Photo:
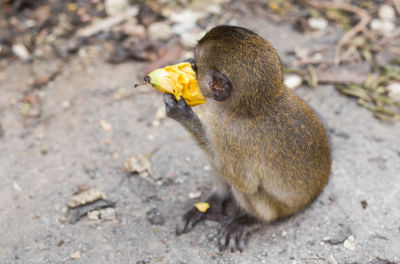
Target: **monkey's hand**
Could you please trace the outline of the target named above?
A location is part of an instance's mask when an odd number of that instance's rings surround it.
[[[241,253],[244,249],[244,246],[247,235],[249,231],[249,227],[257,223],[256,219],[248,215],[243,215],[229,220],[224,226],[218,241],[219,245],[221,251],[227,249],[225,248],[230,248],[231,252],[235,252],[238,249]]]
[[[164,93],[164,100],[166,108],[166,112],[168,117],[172,118],[181,123],[183,123],[191,119],[196,116],[195,114],[189,105],[188,105],[183,97],[178,101],[176,100],[174,95],[166,93],[165,95]]]
[[[172,118],[182,124],[193,136],[200,146],[207,152],[209,152],[208,147],[207,149],[208,144],[202,124],[199,118],[193,111],[191,107],[187,105],[185,99],[181,97],[179,101],[176,100],[174,95],[170,94],[164,94],[164,100],[166,109],[166,113],[168,117]]]

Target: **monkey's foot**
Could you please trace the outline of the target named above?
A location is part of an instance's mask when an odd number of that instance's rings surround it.
[[[230,248],[231,252],[235,252],[238,249],[241,253],[244,249],[244,246],[247,235],[249,231],[249,228],[258,222],[255,218],[248,215],[244,215],[230,220],[224,226],[218,241],[220,250],[222,251],[226,249],[226,248]]]
[[[206,219],[214,221],[222,222],[226,222],[229,218],[223,214],[223,204],[225,200],[220,197],[216,195],[211,195],[206,201],[210,204],[210,208],[205,212],[203,213],[199,211],[194,207],[187,211],[181,218],[178,223],[176,227],[176,234],[179,235],[186,233],[192,230],[195,225],[199,222]]]

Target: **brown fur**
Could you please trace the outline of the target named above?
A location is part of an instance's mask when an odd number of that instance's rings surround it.
[[[295,213],[315,199],[323,189],[329,178],[331,167],[331,161],[329,143],[325,129],[311,109],[291,91],[283,85],[280,62],[277,54],[270,44],[259,36],[245,29],[236,27],[220,26],[211,30],[199,42],[195,57],[198,83],[207,100],[205,104],[197,108],[200,118],[195,128],[184,124],[207,154],[215,171],[227,185],[240,207],[249,214],[266,223]],[[232,84],[232,90],[229,98],[221,102],[212,99],[210,89],[211,74],[212,70],[217,70],[226,76]]]

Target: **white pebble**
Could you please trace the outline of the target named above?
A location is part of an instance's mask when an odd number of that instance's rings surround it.
[[[190,199],[195,199],[200,197],[201,196],[201,192],[200,191],[196,191],[194,192],[190,192],[188,196],[189,196]]]
[[[327,28],[328,26],[328,21],[325,19],[321,17],[317,18],[309,18],[308,20],[308,24],[312,29],[317,30],[323,30]]]
[[[70,107],[71,106],[71,102],[67,100],[66,100],[62,102],[61,103],[61,107],[64,109],[66,109]]]
[[[187,10],[181,11],[183,12],[178,12],[171,14],[169,18],[172,22],[177,23],[196,23],[198,19],[199,19],[206,16],[208,14],[205,12],[197,12],[186,9]]]
[[[207,165],[202,168],[206,171],[210,171],[211,170],[211,166]]]
[[[210,5],[207,7],[207,11],[213,14],[220,14],[221,12],[221,7],[218,5]]]
[[[294,89],[298,87],[302,84],[303,80],[300,75],[294,74],[289,74],[284,76],[284,83],[286,87],[290,89]]]
[[[127,9],[128,5],[129,5],[128,0],[105,0],[105,10],[107,14],[107,15],[111,16],[122,13]]]
[[[344,242],[344,244],[343,244],[346,249],[353,251],[355,249],[356,243],[354,238],[352,235],[348,237]]]
[[[394,102],[400,101],[400,84],[398,81],[397,83],[393,83],[387,86],[388,92],[389,92],[389,96]]]
[[[17,56],[22,60],[25,61],[29,61],[31,57],[29,52],[27,48],[22,44],[14,44],[12,47],[12,49],[13,53]]]
[[[382,35],[387,36],[391,35],[394,30],[395,30],[395,26],[393,22],[388,20],[374,19],[373,19],[370,24],[371,29],[376,32]]]
[[[383,20],[385,20],[394,21],[396,17],[394,8],[392,6],[388,5],[381,5],[378,12],[378,17]]]
[[[172,35],[173,34],[171,28],[167,23],[163,22],[155,22],[150,25],[148,30],[149,34],[149,37],[154,40],[168,40]]]
[[[153,120],[151,123],[151,124],[153,127],[157,127],[160,126],[160,121],[158,120]]]

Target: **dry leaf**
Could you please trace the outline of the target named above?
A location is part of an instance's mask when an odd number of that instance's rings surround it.
[[[90,189],[77,194],[72,196],[70,200],[67,205],[69,206],[67,207],[73,208],[86,204],[93,202],[100,199],[106,199],[106,198],[105,194],[101,191],[96,189]]]

